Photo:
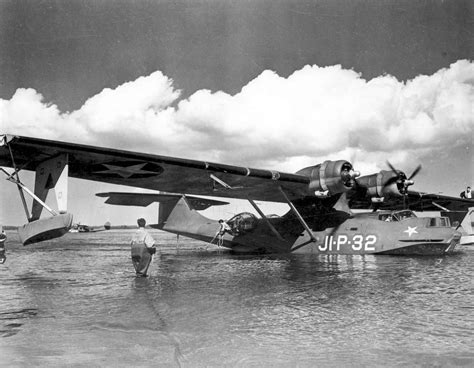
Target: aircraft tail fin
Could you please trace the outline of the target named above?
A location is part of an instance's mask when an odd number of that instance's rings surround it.
[[[105,203],[109,204],[127,206],[140,206],[145,207],[153,203],[159,203],[158,216],[158,227],[163,227],[170,214],[175,207],[177,203],[183,196],[182,194],[159,192],[161,193],[143,193],[111,192],[107,192],[105,193],[97,193],[96,196],[107,198]],[[204,210],[212,206],[217,206],[229,204],[228,202],[195,196],[185,196],[186,202],[191,209],[198,211]]]
[[[176,197],[169,200],[160,202],[159,204],[158,215],[158,226],[162,227],[175,207],[180,198]]]

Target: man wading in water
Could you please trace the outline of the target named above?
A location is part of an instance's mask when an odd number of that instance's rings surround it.
[[[131,245],[131,254],[132,260],[136,273],[137,277],[146,277],[148,268],[152,260],[153,255],[156,251],[154,238],[145,230],[146,221],[142,218],[138,218],[137,223],[139,228],[132,238]]]

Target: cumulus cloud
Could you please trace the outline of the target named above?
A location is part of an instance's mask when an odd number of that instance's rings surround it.
[[[355,71],[345,69],[338,65],[325,67],[307,66],[285,78],[267,70],[243,87],[239,93],[232,95],[219,91],[199,90],[186,99],[180,99],[180,91],[175,89],[172,80],[158,71],[112,89],[107,89],[88,99],[79,110],[64,114],[53,104],[44,101],[40,92],[30,89],[18,89],[10,100],[0,100],[0,124],[2,132],[99,145],[145,152],[292,171],[329,159],[343,158],[356,161],[357,167],[365,173],[383,168],[387,159],[400,166],[410,165],[426,156],[454,146],[471,145],[474,122],[474,62],[461,60],[428,76],[420,76],[405,82],[387,74],[367,81]]]

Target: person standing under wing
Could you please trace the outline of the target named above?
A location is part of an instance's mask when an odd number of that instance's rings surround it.
[[[146,220],[142,218],[138,218],[137,223],[139,228],[134,235],[131,241],[131,254],[132,262],[136,272],[136,277],[147,277],[147,272],[153,256],[156,252],[155,241],[145,228]]]

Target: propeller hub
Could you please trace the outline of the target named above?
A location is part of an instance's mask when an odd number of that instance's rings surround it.
[[[345,170],[341,172],[341,178],[344,184],[345,185],[351,187],[355,184],[355,183],[354,179],[359,176],[360,176],[360,172],[351,169],[349,170]]]
[[[419,165],[408,178],[405,173],[399,170],[395,169],[391,163],[387,160],[387,164],[395,175],[393,179],[389,179],[383,186],[387,186],[395,182],[397,183],[397,187],[400,193],[405,196],[407,195],[408,189],[409,186],[414,185],[414,181],[412,179],[418,174],[422,167],[423,166]]]

